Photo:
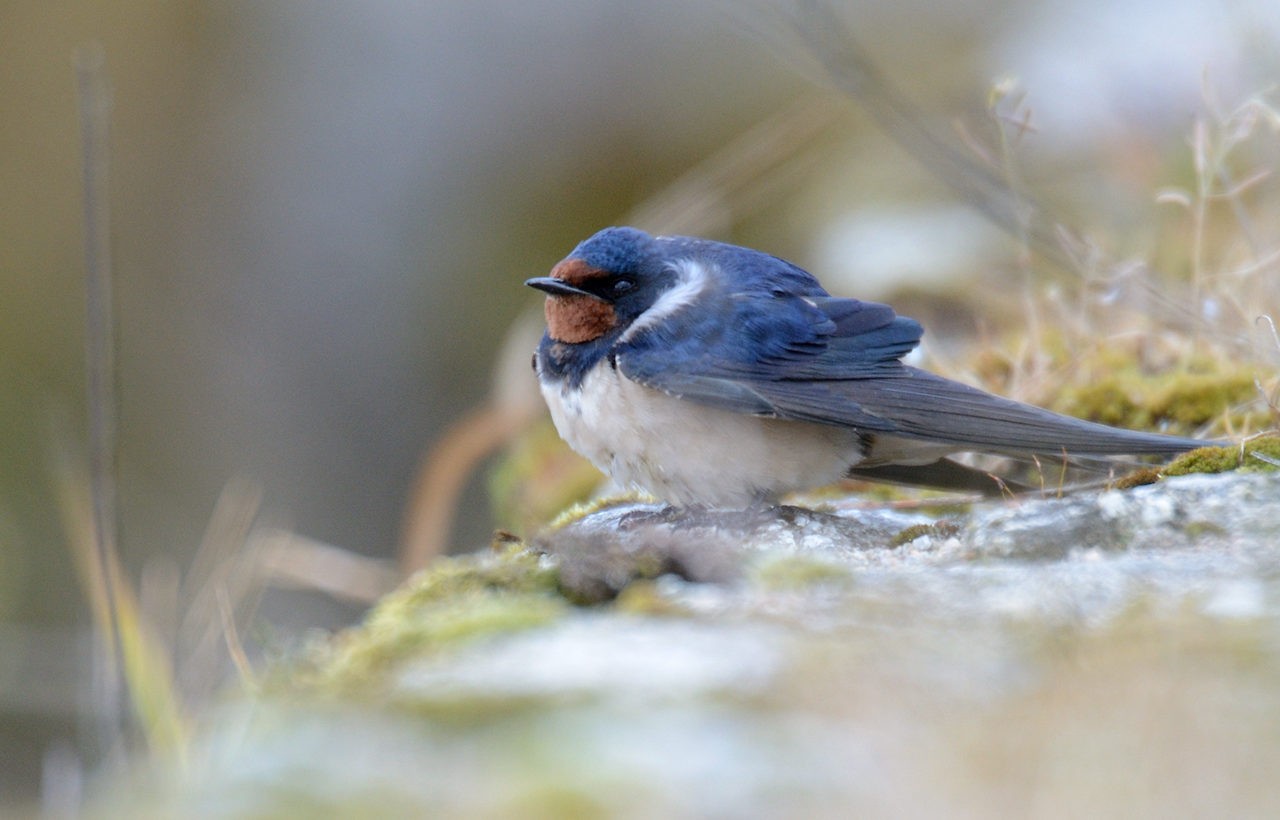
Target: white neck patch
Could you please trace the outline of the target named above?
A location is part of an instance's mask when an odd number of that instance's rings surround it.
[[[678,278],[677,283],[660,296],[648,309],[635,320],[618,340],[623,343],[630,341],[637,333],[655,325],[693,303],[706,287],[710,279],[709,271],[700,262],[690,259],[683,259],[673,264]]]

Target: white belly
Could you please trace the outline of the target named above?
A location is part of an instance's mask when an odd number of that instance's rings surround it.
[[[578,392],[547,384],[541,388],[560,436],[620,485],[639,488],[673,504],[739,508],[791,491],[833,483],[862,457],[857,432],[847,428],[757,417],[708,407],[635,384],[603,362],[584,379]]]

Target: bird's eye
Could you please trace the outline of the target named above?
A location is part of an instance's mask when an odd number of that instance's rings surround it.
[[[632,279],[625,277],[621,277],[614,280],[611,286],[612,293],[616,295],[625,293],[633,289],[635,283]]]

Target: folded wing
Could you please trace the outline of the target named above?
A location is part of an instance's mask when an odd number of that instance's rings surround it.
[[[682,398],[738,412],[853,427],[871,434],[888,434],[968,450],[1015,454],[1084,455],[1175,453],[1206,444],[1195,440],[1122,430],[1064,416],[1004,398],[903,364],[900,358],[918,345],[923,330],[914,320],[898,316],[886,305],[832,297],[739,293],[721,295],[721,310],[685,311],[639,335],[617,351],[616,360],[625,377]]]

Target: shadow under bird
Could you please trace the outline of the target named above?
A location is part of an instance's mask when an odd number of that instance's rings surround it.
[[[1199,440],[1124,430],[1076,419],[1001,397],[907,365],[900,359],[919,344],[923,327],[882,304],[831,296],[811,274],[782,259],[743,247],[691,237],[655,237],[634,228],[613,227],[589,237],[546,276],[525,283],[545,293],[546,330],[533,361],[541,388],[560,436],[620,485],[642,489],[674,505],[742,508],[849,477],[992,493],[1004,486],[996,477],[946,458],[962,451],[1054,459],[1122,455],[1171,455],[1207,444]]]

